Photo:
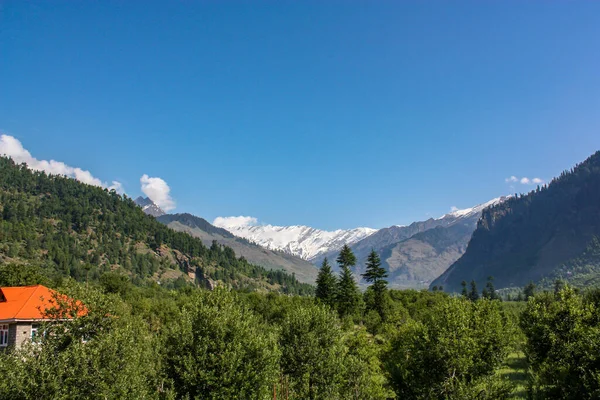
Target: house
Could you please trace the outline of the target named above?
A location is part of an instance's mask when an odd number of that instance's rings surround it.
[[[20,348],[27,341],[34,340],[38,332],[39,323],[45,321],[57,318],[55,317],[48,317],[46,310],[58,310],[57,298],[68,299],[66,296],[59,295],[53,290],[41,285],[33,286],[9,287],[0,287],[0,351],[4,350],[10,347]],[[82,311],[77,313],[81,315]]]

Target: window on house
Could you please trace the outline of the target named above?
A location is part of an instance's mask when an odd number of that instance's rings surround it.
[[[37,324],[33,324],[31,330],[31,339],[34,343],[38,338],[38,331],[39,325]]]
[[[0,347],[6,347],[8,344],[8,325],[6,324],[2,324],[4,325],[0,325]]]

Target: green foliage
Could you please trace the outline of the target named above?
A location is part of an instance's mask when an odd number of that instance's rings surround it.
[[[495,370],[499,367],[506,356],[512,343],[512,328],[503,314],[499,303],[486,300],[471,302],[456,298],[448,298],[436,304],[419,320],[412,320],[399,327],[397,335],[392,339],[390,349],[386,355],[385,360],[392,384],[399,398],[425,399],[430,398],[446,398],[461,399],[467,393],[471,393],[478,388],[486,388],[478,398],[493,399],[506,397],[506,388],[493,377]]]
[[[373,249],[368,257],[366,265],[366,271],[362,276],[367,282],[372,283],[371,287],[374,293],[372,304],[367,307],[367,309],[372,309],[378,312],[382,320],[385,321],[386,317],[386,307],[385,303],[386,299],[387,281],[384,279],[388,276],[385,268],[381,267],[381,261],[379,256]]]
[[[294,306],[287,314],[281,325],[280,342],[282,353],[281,365],[282,373],[289,377],[291,390],[295,399],[342,399],[339,394],[343,383],[344,364],[343,359],[345,351],[340,324],[335,315],[326,307],[319,305],[312,305],[308,306]]]
[[[495,289],[493,284],[494,278],[491,276],[489,276],[485,287],[482,292],[482,297],[491,300],[501,300],[500,296],[497,293]]]
[[[340,267],[345,267],[349,268],[356,265],[356,258],[349,246],[346,243],[342,248],[336,260]]]
[[[525,351],[532,370],[529,393],[532,398],[547,399],[596,399],[600,397],[600,315],[598,309],[597,296],[593,292],[583,297],[572,288],[567,286],[556,293],[541,293],[530,299],[521,318],[521,326],[527,339]]]
[[[163,379],[160,375],[160,356],[157,350],[159,342],[140,318],[131,314],[123,302],[114,296],[104,296],[96,291],[75,286],[66,291],[85,301],[88,315],[69,321],[48,322],[39,328],[47,334],[39,336],[39,342],[25,346],[21,351],[0,355],[0,373],[3,378],[0,382],[0,399],[74,399],[91,398],[124,399],[158,398]]]
[[[472,301],[476,301],[480,298],[476,283],[473,279],[470,284],[471,288],[471,289],[468,294],[468,299]]]
[[[449,291],[460,291],[460,281],[466,278],[474,279],[478,285],[483,285],[487,276],[493,275],[497,287],[525,286],[529,281],[538,282],[544,278],[550,278],[551,283],[557,278],[572,279],[580,285],[600,283],[600,197],[600,150],[570,170],[563,173],[549,184],[525,194],[513,196],[502,203],[485,209],[472,236],[465,254],[431,285],[444,284]]]
[[[336,293],[336,304],[339,314],[342,318],[355,316],[360,312],[361,302],[361,295],[356,282],[350,269],[350,267],[356,265],[356,258],[349,246],[344,245],[337,259],[337,261],[341,268],[340,276],[338,282],[338,287]]]
[[[322,264],[318,275],[316,280],[316,284],[315,297],[321,301],[325,304],[331,307],[335,307],[336,289],[337,280],[332,271],[331,267],[328,262],[327,258],[325,258]]]
[[[186,274],[195,274],[201,284],[209,279],[219,281],[235,288],[279,290],[286,293],[311,294],[313,290],[310,285],[299,283],[294,277],[279,271],[268,271],[237,257],[231,248],[217,245],[206,248],[199,239],[182,232],[175,232],[144,213],[130,198],[101,188],[84,184],[73,179],[30,170],[24,165],[16,165],[10,158],[0,157],[0,261],[22,265],[26,264],[37,267],[42,276],[55,281],[60,278],[71,277],[79,281],[96,281],[104,273],[119,269],[131,277],[135,285],[154,278],[171,268]],[[21,280],[34,281],[42,279],[20,276]]]
[[[221,289],[213,292],[199,292],[192,297],[183,310],[179,323],[174,324],[167,335],[166,346],[166,372],[179,396],[200,399],[249,398],[264,399],[268,398],[277,377],[279,354],[275,332],[264,326],[258,318],[244,306],[239,304],[239,299],[231,292]]]
[[[344,341],[347,351],[344,358],[344,373],[343,384],[341,394],[342,399],[368,400],[383,399],[381,400],[395,398],[395,394],[388,385],[387,380],[383,372],[380,357],[381,347],[377,345],[371,337],[367,334],[363,328],[358,328],[348,333]]]
[[[34,285],[39,284],[48,285],[52,282],[47,276],[42,273],[38,267],[28,265],[6,264],[0,264],[0,287],[23,286]]]

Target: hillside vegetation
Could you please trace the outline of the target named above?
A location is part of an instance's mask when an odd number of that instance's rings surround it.
[[[598,238],[600,234],[600,152],[596,152],[586,160],[569,171],[565,171],[548,185],[537,189],[525,195],[514,196],[501,204],[485,209],[464,255],[439,278],[431,286],[441,285],[448,291],[458,291],[462,280],[468,281],[475,280],[478,285],[483,285],[488,276],[494,276],[497,287],[523,286],[532,281],[541,281],[545,278],[561,278],[576,284],[593,280],[600,270]]]
[[[285,270],[288,274],[292,274],[301,282],[314,284],[318,272],[316,267],[309,262],[298,257],[284,252],[265,248],[240,237],[237,237],[225,229],[214,226],[204,219],[187,213],[182,214],[168,214],[157,217],[158,221],[163,223],[173,230],[187,233],[193,236],[201,239],[204,244],[211,245],[215,240],[220,244],[224,245],[233,249],[236,255],[241,256],[253,264],[261,266],[269,270]]]
[[[195,281],[211,288],[220,283],[236,288],[275,290],[291,293],[310,293],[313,289],[308,285],[299,283],[294,277],[281,271],[268,271],[237,256],[231,248],[214,243],[208,248],[200,239],[170,229],[142,211],[130,198],[101,188],[84,184],[68,178],[30,170],[24,165],[16,165],[10,158],[0,158],[0,263],[37,265],[44,274],[54,279],[72,277],[78,280],[95,280],[108,271],[124,271],[137,282],[148,280],[163,281]]]

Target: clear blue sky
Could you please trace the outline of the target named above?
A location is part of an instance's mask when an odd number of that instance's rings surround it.
[[[464,208],[507,193],[530,190],[530,186],[504,181],[509,176],[549,179],[600,148],[600,2],[428,2],[372,1],[257,2],[19,1],[0,1],[0,131],[16,138],[38,159],[55,159],[87,170],[104,181],[120,180],[129,196],[140,195],[140,176],[160,177],[168,183],[179,212],[190,212],[211,220],[217,216],[248,215],[270,224],[305,224],[326,229],[403,224],[448,212],[451,206]]]

